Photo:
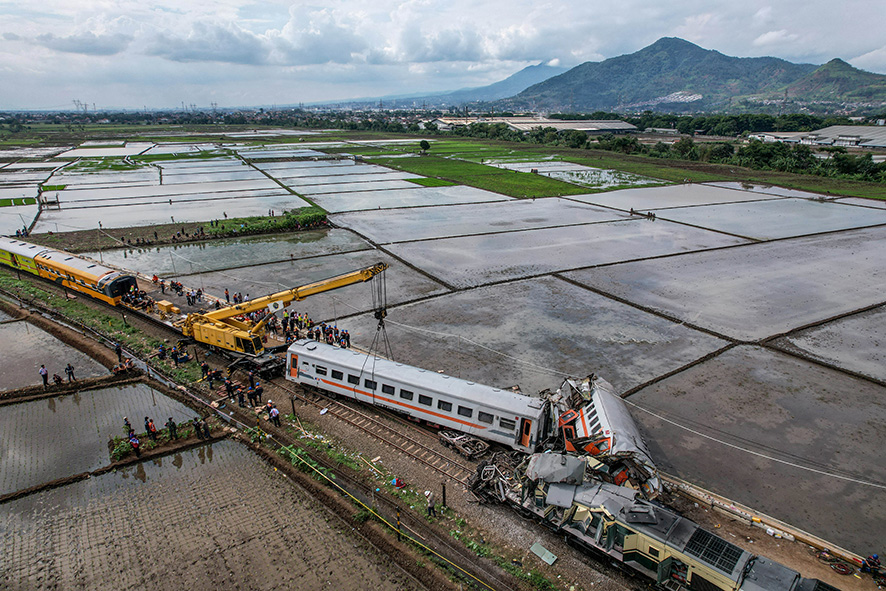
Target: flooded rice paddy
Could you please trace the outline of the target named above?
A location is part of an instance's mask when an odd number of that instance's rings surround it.
[[[782,338],[775,341],[774,345],[785,350],[797,352],[826,363],[886,382],[886,308],[881,307],[833,321],[822,326],[813,327]]]
[[[156,225],[179,222],[207,222],[214,219],[223,219],[225,213],[230,217],[265,216],[269,210],[280,211],[295,209],[308,206],[307,202],[294,195],[284,193],[278,195],[243,198],[178,200],[170,204],[162,199],[156,202],[133,205],[86,207],[57,210],[44,210],[32,232],[46,232],[69,231],[97,228],[100,221],[105,229]]]
[[[883,301],[884,273],[881,256],[886,248],[886,228],[875,228],[699,253],[650,261],[639,261],[567,273],[567,278],[626,300],[736,339],[753,340],[765,338]]]
[[[751,183],[725,182],[711,182],[706,185],[715,186],[745,191],[785,197],[792,197],[812,199],[822,198],[821,194],[804,191],[769,185],[763,185]]]
[[[883,387],[788,356],[756,347],[741,346],[643,390],[628,399],[659,416],[632,409],[660,468],[736,499],[769,515],[776,516],[803,530],[817,533],[830,541],[861,553],[879,547],[886,524],[886,494],[873,484],[886,482],[886,464],[881,460],[882,443],[886,438],[886,407],[871,401],[882,399]],[[757,456],[742,451],[750,448]]]
[[[886,211],[851,207],[838,203],[789,198],[779,200],[724,204],[657,210],[656,215],[660,218],[681,222],[758,240],[766,240],[886,224]]]
[[[116,158],[128,156],[133,156],[141,154],[153,147],[154,143],[140,142],[129,142],[122,146],[108,147],[94,147],[75,148],[58,154],[55,158],[64,159],[89,158]]]
[[[83,472],[95,470],[110,464],[108,442],[112,437],[124,435],[123,417],[128,417],[136,432],[144,432],[144,416],[151,417],[160,430],[170,416],[178,423],[194,418],[197,414],[180,403],[143,384],[135,384],[104,389],[91,390],[39,400],[3,406],[0,410],[0,495],[6,494]]]
[[[350,228],[377,243],[389,243],[511,231],[627,219],[628,214],[559,198],[547,198],[532,200],[514,200],[502,203],[487,203],[377,211],[368,211],[336,215],[330,217],[333,223]]]
[[[305,195],[312,196],[316,195],[345,193],[372,192],[382,192],[387,194],[392,191],[406,189],[412,189],[416,187],[415,183],[410,183],[404,180],[375,180],[377,181],[354,182],[341,182],[330,184],[301,186],[298,191]]]
[[[250,236],[213,241],[137,249],[116,249],[111,251],[83,253],[96,261],[100,258],[106,263],[148,275],[156,274],[169,279],[180,274],[190,274],[239,268],[317,256],[372,249],[370,245],[352,232],[341,229],[329,229],[274,235]]]
[[[33,223],[40,211],[38,205],[35,204],[31,205],[18,205],[14,206],[0,207],[0,235],[7,235],[14,236],[16,231],[29,226]]]
[[[1,584],[7,589],[64,589],[177,588],[199,590],[230,588],[253,589],[418,589],[417,585],[360,538],[325,512],[319,505],[239,443],[222,441],[8,502],[0,526],[0,543],[4,549],[4,572]]]
[[[473,236],[397,244],[390,246],[390,251],[447,283],[459,287],[467,287],[596,265],[604,265],[626,260],[645,258],[741,244],[741,239],[667,222],[634,218],[621,221]]]
[[[833,200],[837,203],[880,209],[886,209],[886,200],[882,200],[859,198],[840,198]]]
[[[492,192],[465,186],[431,187],[419,187],[410,183],[410,187],[398,190],[346,192],[313,196],[312,200],[327,211],[333,213],[374,209],[381,209],[467,203],[477,203],[499,201],[510,201],[511,198]]]
[[[627,211],[631,209],[642,211],[655,210],[662,208],[682,207],[747,201],[768,200],[775,198],[774,196],[735,189],[729,189],[700,184],[691,184],[687,185],[675,185],[637,189],[628,189],[584,196],[575,196],[569,197],[584,202],[617,208]]]
[[[663,184],[663,181],[625,172],[590,167],[568,162],[556,161],[529,162],[523,161],[484,161],[484,164],[521,172],[532,172],[574,184],[593,188],[604,189],[614,187],[626,187]]]
[[[64,369],[69,362],[75,369],[75,377],[82,378],[100,376],[109,373],[107,369],[83,353],[64,343],[48,333],[23,320],[0,324],[0,340],[5,343],[13,343],[14,346],[5,347],[0,362],[0,390],[9,390],[42,384],[42,379],[38,372],[41,365],[45,364],[50,380],[55,373],[65,379]],[[6,411],[0,409],[0,416]]]

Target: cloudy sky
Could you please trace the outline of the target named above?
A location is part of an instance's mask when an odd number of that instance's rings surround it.
[[[485,85],[502,79],[528,65],[546,62],[568,67],[636,51],[662,37],[676,36],[729,55],[747,57],[770,55],[794,61],[821,64],[837,56],[862,69],[886,74],[885,0],[617,0],[491,0],[330,0],[312,3],[259,0],[0,0],[0,109],[70,109],[75,99],[101,108],[174,108],[184,104],[229,106],[272,105],[448,90]]]

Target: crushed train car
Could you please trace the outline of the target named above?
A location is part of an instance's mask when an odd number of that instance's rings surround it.
[[[533,454],[514,467],[515,455],[501,453],[480,465],[470,487],[481,499],[509,504],[525,515],[536,519],[592,552],[604,554],[669,590],[696,589],[710,591],[837,591],[832,587],[816,579],[802,578],[798,572],[766,558],[753,555],[670,510],[641,498],[638,492],[625,487],[586,477],[585,458],[555,453]]]
[[[596,473],[598,478],[611,483],[640,489],[647,498],[652,499],[661,493],[661,482],[658,471],[624,400],[616,394],[613,387],[605,379],[592,375],[582,379],[567,378],[555,394],[546,394],[551,402],[552,420],[558,430],[563,442],[561,451],[588,456],[587,468]]]

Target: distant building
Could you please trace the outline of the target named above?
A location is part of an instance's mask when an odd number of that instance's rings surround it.
[[[749,138],[767,142],[799,143],[812,146],[834,146],[868,148],[886,148],[886,126],[859,126],[837,125],[810,132],[762,132],[750,135]]]
[[[667,135],[679,135],[680,133],[678,129],[672,128],[647,128],[644,132],[648,134]]]

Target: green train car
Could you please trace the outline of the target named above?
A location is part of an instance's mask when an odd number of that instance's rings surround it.
[[[585,478],[585,459],[569,455],[547,453],[528,456],[513,472],[514,478],[508,479],[499,477],[513,470],[495,464],[497,458],[481,464],[472,482],[472,489],[483,498],[513,505],[519,512],[536,519],[594,553],[606,555],[654,582],[658,587],[672,591],[835,591],[834,587],[815,579],[804,578],[797,572],[772,560],[751,554],[664,507],[642,499],[635,489]]]

